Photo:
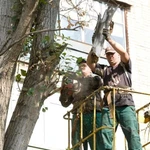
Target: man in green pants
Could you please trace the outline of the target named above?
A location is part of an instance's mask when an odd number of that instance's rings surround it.
[[[84,59],[78,64],[81,72],[83,77],[79,77],[76,79],[77,81],[76,85],[74,82],[67,84],[62,84],[62,88],[60,97],[59,99],[62,105],[62,106],[67,107],[71,104],[73,104],[73,108],[72,131],[72,145],[74,145],[78,143],[81,139],[80,138],[80,116],[78,111],[80,106],[80,104],[85,98],[91,94],[100,87],[103,83],[100,77],[101,76],[95,76],[93,75],[91,70]],[[101,99],[100,92],[94,92],[96,93],[92,95],[94,96],[90,96],[83,106],[83,138],[84,138],[90,134],[93,130],[93,119],[94,115],[93,111],[94,107],[94,99],[96,96],[96,128],[99,128],[101,124]],[[84,150],[87,150],[87,144],[88,142],[91,149],[92,150],[94,150],[93,143],[93,136],[92,136],[83,143]],[[100,132],[96,132],[96,150],[103,150],[102,147],[99,142],[101,137]],[[80,150],[80,146],[77,147],[73,149],[75,150]]]
[[[131,62],[130,58],[128,54],[120,44],[116,42],[110,37],[109,30],[104,29],[103,31],[103,35],[110,45],[110,46],[106,48],[105,52],[107,61],[111,65],[109,66],[105,66],[94,62],[93,59],[95,56],[91,49],[87,59],[87,63],[90,67],[91,69],[94,73],[103,75],[104,86],[118,87],[123,88],[129,88],[132,86],[131,75],[132,72],[131,67]],[[120,124],[120,125],[125,136],[128,144],[128,150],[142,150],[142,147],[140,141],[140,137],[138,133],[138,124],[136,116],[135,105],[131,93],[119,91],[115,93],[115,102],[116,125]],[[110,99],[111,95],[109,90],[105,90],[104,103],[104,105],[102,111],[102,126],[114,127],[113,126],[113,121],[111,112],[112,112],[111,108],[109,107],[112,102]],[[105,145],[104,146],[105,150],[112,150],[113,130],[111,129],[106,128],[101,130],[102,140],[101,142]]]

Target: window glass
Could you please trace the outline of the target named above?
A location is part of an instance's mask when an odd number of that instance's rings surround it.
[[[124,36],[124,28],[122,24],[115,23],[113,33],[112,31],[112,35],[118,36],[119,37],[124,38],[125,34]]]
[[[90,0],[88,6],[87,4],[83,6],[83,2],[80,6],[80,9],[82,5],[82,8],[88,13],[84,16],[79,18],[82,20],[87,21],[88,21],[87,27],[86,25],[83,29],[78,29],[78,31],[62,31],[60,32],[66,35],[64,36],[70,36],[71,39],[75,40],[89,44],[92,44],[92,38],[95,26],[96,26],[97,18],[97,17],[99,13],[103,16],[103,14],[107,7],[108,6],[103,3],[100,3],[96,1],[92,2]],[[125,47],[125,36],[124,15],[124,11],[118,8],[114,15],[112,20],[114,21],[115,25],[114,24],[114,29],[112,35],[117,41]],[[75,12],[73,12],[69,14],[70,16],[70,18],[74,18],[74,23],[77,22],[77,15],[75,15]],[[61,20],[61,21],[63,24],[67,24],[67,20],[65,19]],[[78,4],[79,1],[78,0],[74,0],[74,3],[77,4]]]
[[[116,23],[118,23],[123,24],[124,20],[124,11],[118,8],[115,13],[113,17],[113,21]]]
[[[116,36],[112,36],[112,40],[113,39],[119,43],[124,47],[125,47],[125,43],[123,38]]]
[[[81,28],[79,28],[75,30],[61,30],[61,34],[63,34],[67,37],[69,37],[74,40],[81,41],[82,36],[81,33]],[[61,17],[61,21],[60,24],[61,28],[68,28],[69,23],[68,22],[66,18],[65,17]],[[73,26],[76,22],[75,20],[70,20],[70,22]]]
[[[125,34],[124,29],[124,25],[122,24],[115,23],[114,28],[112,35],[112,38],[119,43],[125,48],[126,48]]]
[[[84,32],[83,30],[84,34],[84,42],[89,44],[93,44],[92,43],[91,37],[93,36],[93,32],[94,32],[92,29],[88,28],[84,28]]]

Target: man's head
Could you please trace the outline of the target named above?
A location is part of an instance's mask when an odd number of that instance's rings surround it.
[[[116,52],[113,48],[109,46],[109,48],[108,46],[105,50],[105,54],[112,53],[116,53]]]
[[[87,64],[85,59],[81,59],[83,60],[78,63],[79,67],[80,71],[81,69],[82,74],[84,77],[89,76],[92,72],[88,65]]]
[[[110,66],[114,66],[118,64],[120,61],[120,55],[110,46],[106,48],[105,51],[106,57],[110,65]]]

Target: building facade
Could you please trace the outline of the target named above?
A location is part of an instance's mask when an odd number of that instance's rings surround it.
[[[122,4],[129,7],[126,9],[118,9],[113,18],[115,25],[112,35],[114,39],[124,46],[129,53],[132,61],[132,66],[133,70],[132,77],[134,93],[133,94],[137,110],[146,104],[150,103],[150,96],[146,93],[150,93],[150,72],[149,74],[150,66],[150,58],[149,60],[150,52],[150,28],[149,30],[150,18],[149,16],[150,12],[150,0],[138,0],[140,1],[132,0],[118,0]],[[40,117],[33,132],[29,145],[28,150],[44,149],[51,150],[63,150],[67,149],[68,141],[68,127],[67,120],[64,119],[63,116],[66,112],[72,108],[71,106],[67,108],[62,107],[59,101],[59,92],[53,95],[46,100],[43,106],[49,109],[45,112],[41,111]],[[69,41],[70,44],[67,49],[68,54],[76,56],[80,56],[86,58],[88,53],[90,50],[92,45],[91,40],[95,27],[97,14],[92,13],[90,17],[93,17],[93,22],[89,23],[89,25],[83,29],[81,29],[77,32],[64,31],[63,34],[71,37]],[[150,107],[145,107],[139,111],[140,115],[139,119],[140,125],[140,132],[142,144],[150,141],[150,137],[149,132],[146,128],[148,124],[143,123],[143,116],[145,111],[150,109]],[[120,128],[119,128],[116,134],[116,150],[126,150],[125,144],[124,137]],[[15,89],[18,89],[17,83],[14,83],[14,88],[9,108],[8,123],[16,103],[18,93],[20,92]],[[101,14],[105,9],[105,5],[98,5],[94,4],[93,7],[97,10],[101,10]],[[103,56],[103,51],[100,60],[101,63],[108,63]],[[66,24],[66,20],[63,18],[61,18],[62,26]],[[145,150],[150,150],[150,144],[145,147]],[[21,67],[27,67],[25,64]],[[76,4],[79,0],[75,0]],[[74,15],[73,11],[71,15]],[[88,17],[84,20],[89,19]],[[117,0],[112,0],[116,2]]]

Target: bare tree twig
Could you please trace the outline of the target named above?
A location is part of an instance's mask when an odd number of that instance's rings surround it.
[[[2,55],[13,46],[25,38],[30,35],[37,34],[43,32],[49,32],[50,30],[50,32],[54,31],[65,30],[74,31],[78,31],[76,30],[82,26],[77,26],[77,27],[70,29],[66,28],[56,29],[45,29],[32,32],[30,32],[26,34],[19,39],[17,40],[9,46],[7,47],[9,48],[5,49],[6,50],[1,53],[0,52],[0,57]]]
[[[11,45],[9,46],[11,47],[22,40],[23,39],[29,35],[33,34],[37,34],[42,32],[46,32],[51,31],[49,32],[55,31],[64,30],[77,31],[77,28],[81,27],[82,26],[78,26],[76,27],[71,29],[66,28],[58,29],[52,29],[54,30],[50,29],[45,29],[32,32],[26,34],[22,37],[16,41]]]
[[[48,96],[50,96],[61,90],[61,87],[58,88],[51,92]]]

